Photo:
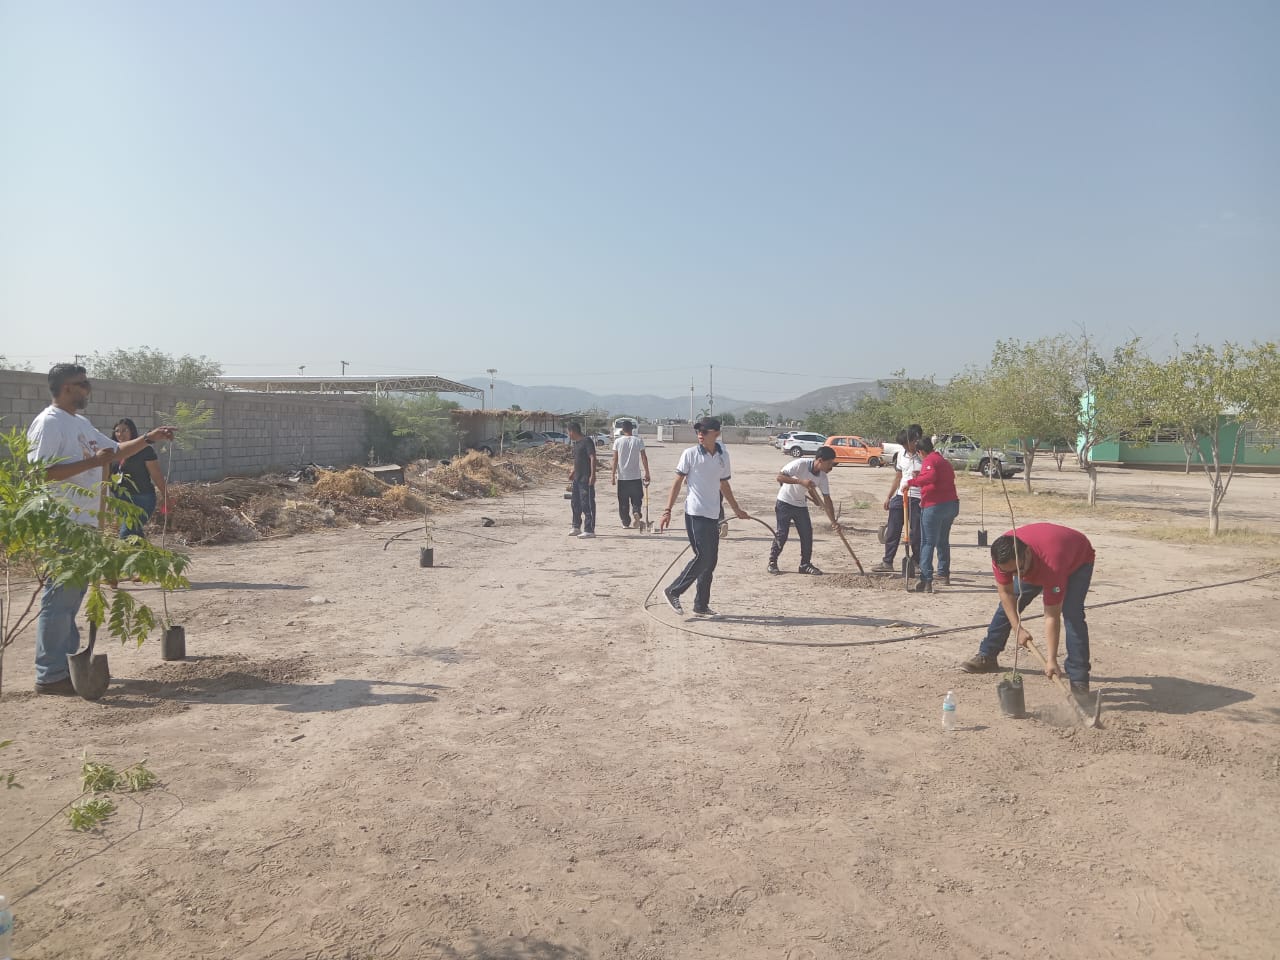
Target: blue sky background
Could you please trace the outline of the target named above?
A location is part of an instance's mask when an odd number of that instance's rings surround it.
[[[217,358],[231,374],[338,373],[422,372],[462,378],[495,366],[504,381],[683,395],[715,363],[717,394],[776,401],[836,382],[881,377],[896,369],[944,378],[987,359],[994,339],[1090,330],[1111,344],[1141,334],[1158,353],[1181,341],[1274,339],[1280,330],[1280,4],[1270,2],[606,3],[0,2],[0,353],[34,363],[140,344]]]

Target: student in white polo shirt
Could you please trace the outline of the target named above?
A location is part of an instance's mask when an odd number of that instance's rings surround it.
[[[709,608],[711,584],[718,559],[720,500],[722,494],[739,520],[751,518],[737,503],[729,482],[731,475],[729,454],[718,441],[721,425],[718,419],[707,416],[693,425],[700,442],[682,452],[676,468],[676,476],[659,527],[664,530],[669,526],[673,507],[683,482],[689,482],[684,511],[686,531],[693,550],[693,558],[677,578],[663,591],[668,603],[679,614],[684,615],[680,596],[696,583],[693,613],[698,616],[713,617],[717,615]]]
[[[818,492],[822,498],[822,504],[834,529],[838,528],[827,476],[837,463],[834,448],[824,445],[818,449],[814,457],[793,459],[776,475],[780,487],[775,506],[777,530],[771,549],[767,569],[772,574],[780,573],[777,562],[788,538],[790,526],[794,523],[800,542],[800,557],[799,574],[821,575],[822,571],[812,564],[813,528],[807,505],[810,492]]]

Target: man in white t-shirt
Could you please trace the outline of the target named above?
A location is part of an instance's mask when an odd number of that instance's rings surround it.
[[[898,442],[904,446],[904,452],[898,455],[895,462],[896,472],[883,508],[888,512],[885,536],[883,560],[871,569],[881,572],[892,572],[897,551],[900,544],[905,519],[909,525],[909,551],[913,558],[919,556],[921,527],[920,487],[907,487],[908,482],[919,473],[923,463],[917,445],[923,434],[922,426],[913,423],[907,430],[898,434]],[[908,514],[904,517],[904,496]]]
[[[680,596],[696,583],[693,614],[712,618],[716,615],[709,606],[711,584],[718,560],[720,499],[722,495],[739,519],[750,519],[750,515],[739,507],[730,485],[731,472],[729,453],[718,441],[721,425],[718,419],[707,416],[693,425],[700,442],[682,452],[676,468],[676,476],[659,527],[664,530],[669,526],[673,507],[683,482],[689,483],[684,514],[687,535],[693,550],[693,558],[677,578],[663,591],[668,603],[679,614],[684,614]]]
[[[643,440],[634,434],[635,424],[632,420],[623,420],[618,424],[623,433],[614,439],[611,475],[612,482],[616,484],[619,514],[624,528],[634,527],[639,528],[642,521],[643,493],[650,480],[650,470]]]
[[[58,363],[48,374],[52,403],[34,419],[28,430],[31,460],[54,462],[45,470],[51,495],[67,504],[76,522],[96,528],[99,524],[99,492],[105,468],[112,460],[125,460],[156,439],[172,440],[173,428],[158,428],[122,444],[96,430],[80,411],[86,408],[91,387],[84,366]],[[56,585],[50,580],[43,589],[36,630],[36,693],[74,695],[66,656],[77,651],[80,637],[75,621],[87,584]]]
[[[823,506],[834,529],[838,529],[829,487],[828,475],[837,463],[834,448],[823,445],[812,458],[794,458],[776,475],[780,487],[775,506],[777,531],[771,547],[767,571],[773,574],[780,573],[777,561],[787,541],[790,527],[794,523],[799,537],[801,554],[798,573],[821,576],[822,571],[812,564],[813,528],[807,505],[810,496],[821,495]]]

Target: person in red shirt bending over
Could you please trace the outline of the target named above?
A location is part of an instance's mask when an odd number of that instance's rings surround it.
[[[952,465],[934,449],[930,438],[921,437],[917,447],[925,456],[919,474],[908,480],[908,486],[919,488],[921,492],[921,540],[919,568],[920,577],[914,592],[933,593],[934,557],[936,551],[938,579],[950,586],[950,533],[952,525],[959,512],[959,499],[955,484],[955,474]]]
[[[969,673],[999,672],[998,655],[1005,648],[1013,623],[1036,596],[1043,592],[1047,652],[1046,677],[1058,676],[1057,658],[1063,622],[1066,626],[1066,658],[1063,666],[1074,694],[1088,694],[1090,677],[1089,638],[1084,605],[1094,568],[1095,552],[1089,540],[1080,531],[1052,523],[1033,523],[999,536],[991,545],[992,564],[1000,601],[977,655],[960,665],[962,670]],[[1020,623],[1017,641],[1024,647],[1033,637]]]

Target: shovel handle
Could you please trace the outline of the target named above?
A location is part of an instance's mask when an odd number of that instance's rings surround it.
[[[1072,704],[1081,720],[1088,726],[1093,727],[1097,720],[1088,714],[1072,694],[1069,684],[1060,674],[1055,674],[1053,679],[1062,691],[1068,701]],[[1033,640],[1029,640],[1027,644],[1046,668],[1050,664]]]
[[[861,575],[866,576],[865,571],[856,555],[852,549],[842,529],[837,526],[836,531],[839,537],[854,561]]]

